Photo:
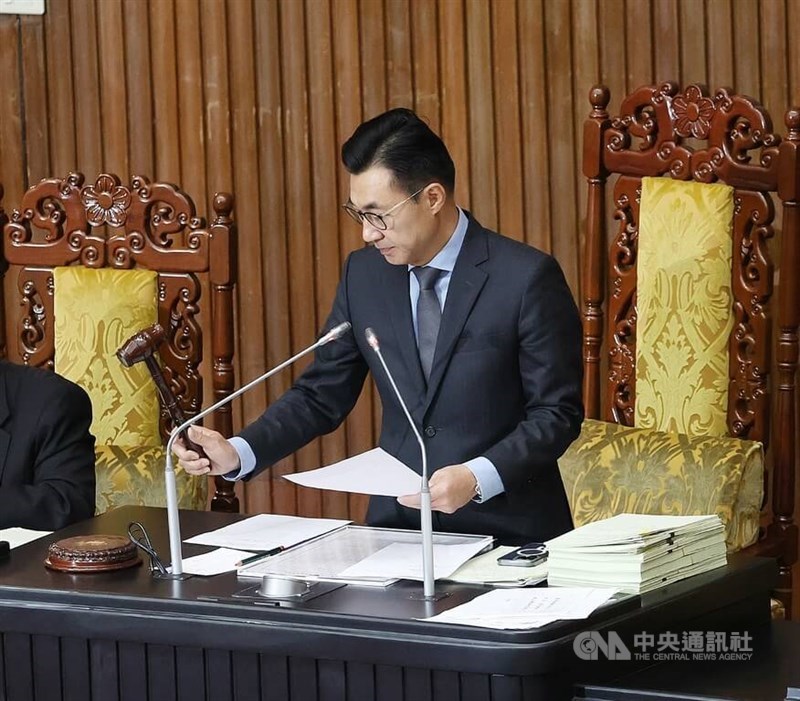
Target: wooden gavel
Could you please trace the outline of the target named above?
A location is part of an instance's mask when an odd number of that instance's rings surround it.
[[[155,357],[157,349],[165,339],[166,334],[162,326],[157,323],[138,332],[124,343],[116,352],[116,356],[125,367],[130,367],[143,360],[156,385],[162,401],[175,427],[184,423],[186,418],[174,393],[169,386]],[[179,435],[186,447],[196,452],[202,459],[207,457],[205,453],[201,447],[189,439],[187,431],[183,430]]]

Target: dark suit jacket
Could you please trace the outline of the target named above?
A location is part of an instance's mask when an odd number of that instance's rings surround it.
[[[95,507],[94,438],[89,431],[92,416],[90,400],[83,389],[52,372],[1,361],[0,366],[0,527],[22,527],[46,530],[56,530],[78,520],[93,516]]]
[[[578,435],[583,416],[582,398],[581,321],[557,261],[540,251],[482,228],[472,217],[450,281],[428,387],[420,368],[410,308],[407,267],[389,265],[373,247],[349,255],[326,329],[345,320],[352,323],[353,333],[318,350],[314,362],[295,385],[240,435],[253,447],[260,470],[288,455],[318,435],[334,430],[351,410],[358,397],[368,369],[372,371],[383,405],[380,447],[420,472],[420,449],[376,355],[365,343],[364,328],[372,327],[380,340],[383,355],[426,441],[430,471],[484,455],[496,466],[506,492],[481,504],[470,503],[451,515],[434,513],[435,530],[491,534],[510,542],[548,539],[571,529],[570,513],[556,460]],[[367,518],[371,525],[418,528],[419,512],[401,506],[392,497],[372,497]]]

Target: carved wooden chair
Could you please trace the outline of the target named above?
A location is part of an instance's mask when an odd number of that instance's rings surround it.
[[[127,187],[114,175],[103,174],[87,186],[81,173],[71,173],[65,179],[48,178],[31,187],[3,223],[3,254],[8,264],[4,323],[0,329],[9,359],[31,365],[49,367],[84,387],[92,398],[94,417],[92,430],[97,438],[97,509],[101,512],[113,506],[131,503],[164,505],[164,444],[172,427],[169,413],[160,406],[155,384],[142,363],[125,369],[114,354],[131,335],[157,322],[166,330],[166,341],[158,348],[164,376],[186,416],[197,413],[203,403],[203,374],[211,377],[214,401],[230,394],[233,384],[233,296],[235,261],[235,230],[231,217],[233,197],[223,192],[214,197],[215,220],[208,226],[196,216],[193,201],[177,187],[136,176]],[[207,503],[208,481],[178,474],[181,507],[204,509]],[[231,484],[218,478],[210,508],[238,512],[238,502]],[[215,427],[227,436],[232,432],[230,411],[222,410],[213,417]],[[202,364],[210,348],[210,363]]]
[[[609,90],[599,85],[589,93],[592,109],[584,128],[583,170],[588,182],[583,311],[586,421],[581,435],[560,462],[576,524],[623,512],[692,514],[717,511],[727,524],[729,551],[741,549],[778,558],[780,577],[777,595],[791,611],[791,568],[797,559],[797,528],[793,520],[796,460],[795,394],[800,314],[797,271],[800,241],[800,110],[786,113],[787,138],[775,135],[769,114],[755,101],[722,88],[712,95],[696,84],[681,91],[672,83],[642,87],[623,99],[618,116],[608,116]],[[606,183],[613,178],[613,215],[619,222],[615,236],[607,236]],[[773,257],[782,271],[775,295]]]

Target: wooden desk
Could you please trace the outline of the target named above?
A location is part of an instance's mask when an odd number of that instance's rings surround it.
[[[383,590],[347,586],[305,603],[280,606],[231,600],[230,595],[243,587],[233,573],[178,582],[151,579],[146,566],[111,573],[73,575],[48,571],[42,564],[49,542],[68,536],[91,533],[125,534],[129,521],[144,522],[161,556],[167,557],[166,513],[160,509],[126,506],[13,551],[10,559],[0,564],[0,698],[4,701],[75,701],[235,699],[239,701],[279,699],[414,701],[459,699],[503,701],[571,699],[575,681],[600,682],[637,670],[636,662],[579,662],[571,646],[577,632],[614,630],[629,641],[634,633],[691,630],[753,630],[769,622],[769,594],[776,580],[773,561],[740,557],[724,568],[645,595],[609,605],[585,621],[563,621],[532,631],[502,631],[433,624],[415,620],[464,602],[487,590],[477,585],[437,585],[451,595],[431,605],[407,597],[421,585],[405,582]],[[208,512],[181,512],[183,537],[225,525],[242,517]],[[208,549],[198,546],[185,546],[185,557]]]

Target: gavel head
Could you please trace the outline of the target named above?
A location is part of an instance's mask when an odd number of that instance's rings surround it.
[[[152,326],[138,332],[124,343],[117,351],[116,355],[124,367],[130,367],[136,363],[154,355],[158,347],[165,340],[165,332],[163,327],[157,323]]]

